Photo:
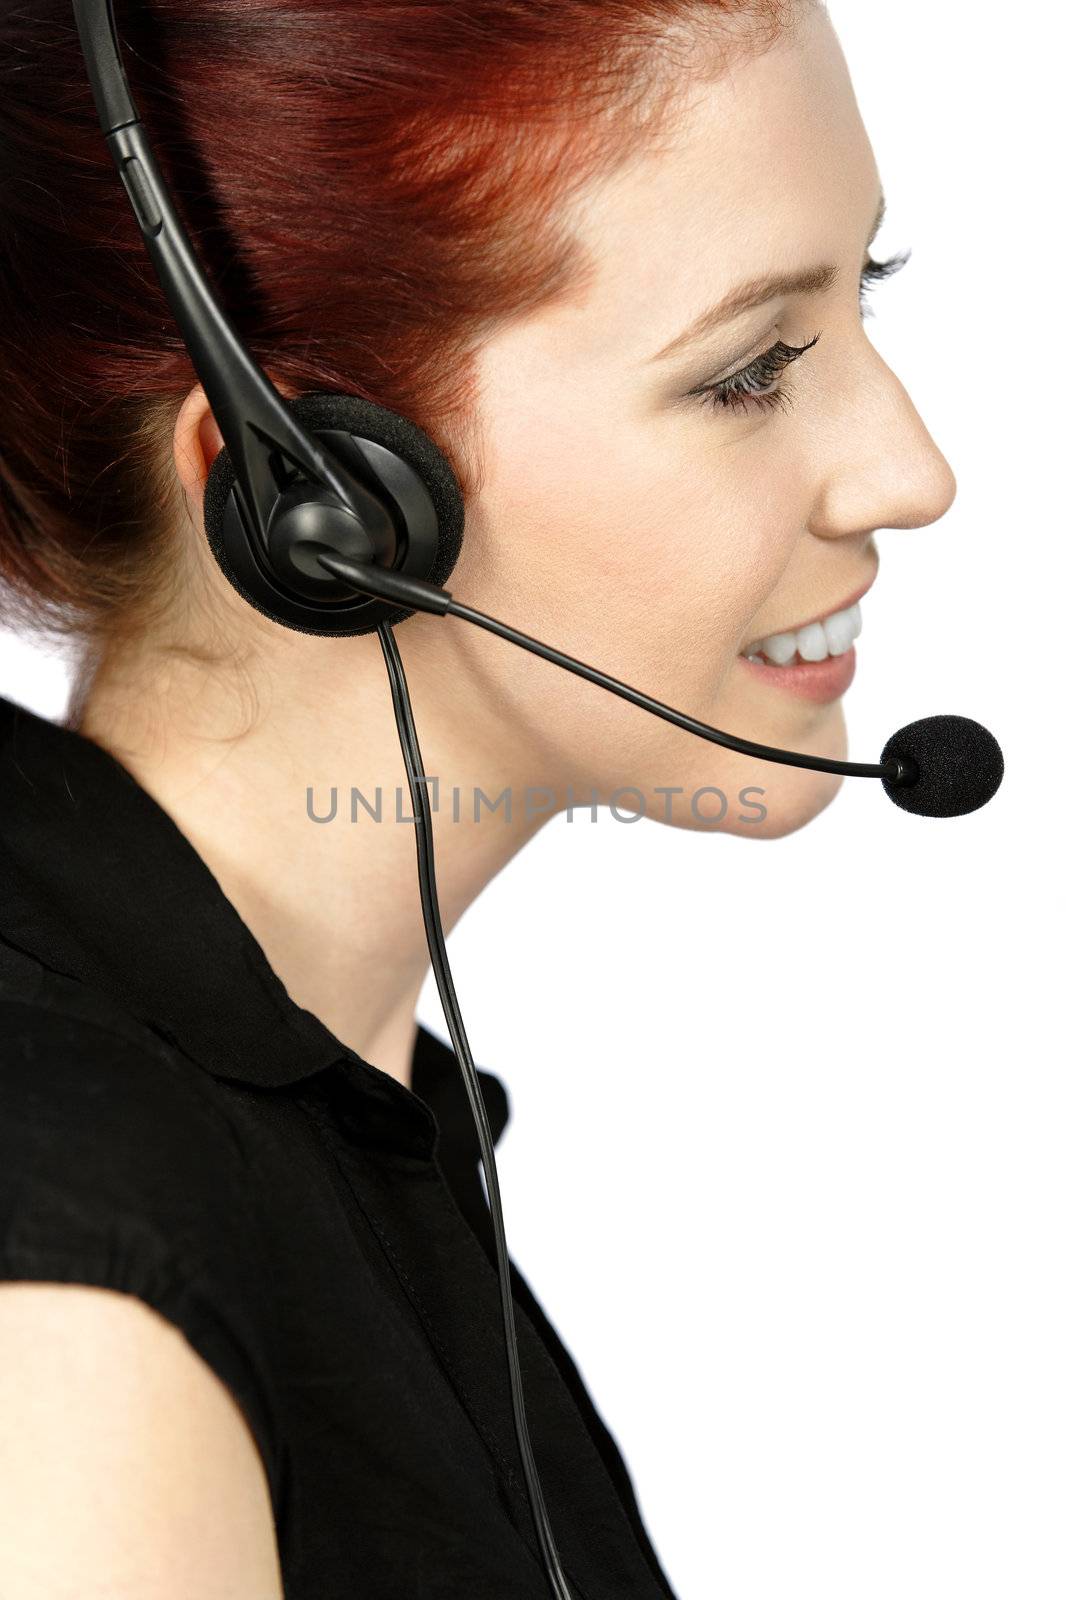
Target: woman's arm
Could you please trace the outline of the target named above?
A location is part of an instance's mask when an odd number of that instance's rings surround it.
[[[228,1389],[173,1325],[135,1296],[78,1284],[0,1283],[0,1595],[11,1600],[123,1600],[150,1595],[156,1600],[284,1600],[264,1463],[242,1413]]]

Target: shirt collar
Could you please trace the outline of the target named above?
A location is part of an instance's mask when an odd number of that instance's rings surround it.
[[[51,722],[0,695],[0,937],[59,974],[99,989],[215,1076],[262,1087],[290,1085],[340,1060],[377,1105],[383,1095],[402,1111],[428,1105],[464,1144],[477,1137],[458,1063],[447,1045],[419,1027],[410,1090],[345,1046],[317,1017],[294,1002],[204,860],[168,814],[113,755],[74,730]],[[506,1093],[497,1077],[478,1070],[494,1142],[498,1141],[509,1115]]]

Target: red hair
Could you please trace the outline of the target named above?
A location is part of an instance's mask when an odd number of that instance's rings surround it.
[[[727,50],[767,48],[780,33],[787,0],[154,0],[115,9],[130,86],[183,219],[242,338],[285,394],[332,388],[361,395],[413,419],[448,451],[468,498],[476,488],[465,445],[473,415],[476,344],[500,324],[572,290],[586,265],[583,248],[552,219],[560,201],[652,139],[703,37]],[[97,123],[68,0],[22,0],[0,17],[0,605],[5,620],[102,641],[144,628],[152,611],[173,599],[173,421],[197,375],[177,334]]]

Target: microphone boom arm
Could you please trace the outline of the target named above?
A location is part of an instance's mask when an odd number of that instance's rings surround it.
[[[876,778],[891,785],[908,785],[918,781],[918,768],[905,757],[896,757],[877,763],[856,763],[779,749],[741,738],[712,727],[499,620],[456,601],[448,591],[431,584],[375,566],[364,565],[339,556],[318,555],[319,564],[366,595],[432,614],[453,616],[480,627],[540,657],[614,693],[645,710],[693,734],[731,750],[772,762],[845,776]]]

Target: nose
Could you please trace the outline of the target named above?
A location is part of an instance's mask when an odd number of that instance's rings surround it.
[[[936,445],[902,383],[869,342],[851,380],[838,390],[828,416],[823,412],[825,431],[820,433],[819,485],[809,522],[810,531],[823,537],[838,537],[892,527],[910,529],[931,525],[944,515],[955,499],[957,484],[952,468]]]

